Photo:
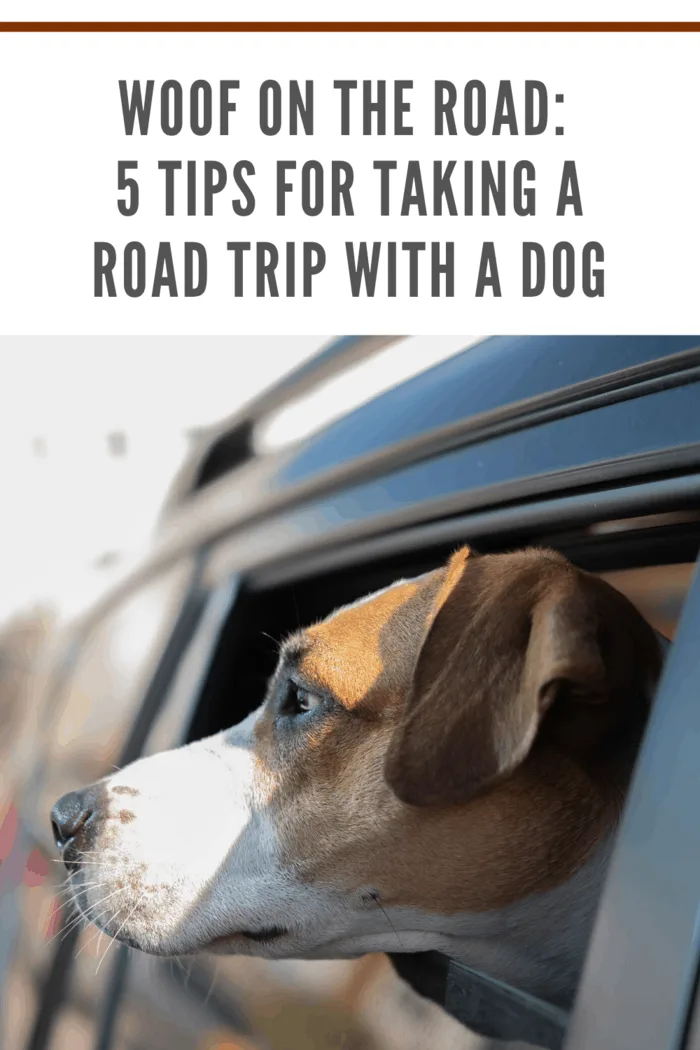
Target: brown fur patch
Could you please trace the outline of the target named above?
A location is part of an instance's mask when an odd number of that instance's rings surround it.
[[[387,704],[399,697],[409,684],[415,656],[429,625],[443,572],[429,574],[423,580],[400,582],[370,600],[346,607],[304,632],[305,649],[298,667],[304,679],[330,691],[347,710],[360,710],[364,716],[383,715]]]
[[[113,793],[119,795],[126,795],[136,797],[141,793],[138,790],[128,786],[117,786],[112,788]]]

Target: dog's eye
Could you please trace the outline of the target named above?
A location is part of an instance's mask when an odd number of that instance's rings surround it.
[[[300,713],[305,713],[314,709],[320,705],[321,701],[318,696],[300,687],[295,687],[297,707]]]
[[[288,715],[301,715],[312,711],[319,707],[322,702],[321,698],[317,695],[292,681],[289,681],[282,706],[282,713]]]

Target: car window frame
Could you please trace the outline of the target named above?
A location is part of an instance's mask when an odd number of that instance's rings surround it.
[[[700,837],[697,833],[700,755],[700,705],[697,700],[700,677],[700,654],[697,643],[700,626],[700,559],[682,610],[675,641],[670,648],[635,769],[591,938],[563,1050],[678,1050],[684,1043],[700,954]]]
[[[297,558],[293,536],[289,539],[287,555],[266,563],[265,559],[243,573],[234,572],[235,554],[228,546],[226,535],[200,552],[202,570],[199,583],[202,618],[212,602],[218,602],[219,614],[210,616],[210,638],[200,651],[200,671],[191,675],[192,700],[195,705],[208,661],[216,650],[221,629],[238,598],[240,584],[256,583],[254,589],[268,589],[281,579],[288,580],[293,575],[301,578],[352,561],[363,561],[382,550],[426,546],[448,533],[456,538],[468,536],[474,523],[504,533],[511,531],[516,514],[522,521],[523,505],[488,510],[391,532],[368,537],[344,535],[345,543],[330,545],[311,559]],[[588,520],[607,514],[615,518],[650,498],[655,507],[678,501],[682,504],[697,503],[699,477],[686,475],[681,477],[625,486],[617,485],[602,493],[598,491],[531,502],[527,506],[529,520],[543,524],[555,521]],[[110,1045],[110,1032],[119,1015],[119,1001],[127,970],[126,953],[119,951],[116,956],[107,990],[97,1046],[104,1050]],[[185,647],[180,644],[174,649],[165,689],[157,689],[160,699],[155,716],[161,711],[178,674]],[[594,1043],[571,1044],[568,1040],[564,1050],[593,1050]],[[700,617],[700,601],[697,571],[692,586]],[[226,587],[230,588],[230,605],[221,602]],[[174,738],[171,746],[177,746],[183,740]],[[654,1045],[653,1050],[666,1050],[666,1046]],[[295,564],[293,573],[288,569],[291,562]],[[187,727],[183,722],[182,731],[186,735]],[[147,742],[144,736],[139,747]],[[196,633],[189,635],[190,643]]]

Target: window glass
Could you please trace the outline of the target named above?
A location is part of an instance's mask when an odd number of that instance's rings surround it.
[[[695,566],[695,562],[643,567],[600,573],[608,582],[627,596],[651,625],[669,640],[673,640],[685,597],[688,591]]]

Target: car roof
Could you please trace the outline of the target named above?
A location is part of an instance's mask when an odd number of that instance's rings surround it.
[[[303,438],[270,450],[260,449],[255,435],[278,414],[324,387],[331,380],[342,382],[353,370],[391,348],[396,355],[410,351],[410,337],[342,337],[221,424],[204,434],[176,477],[166,500],[151,550],[145,561],[115,587],[120,593],[132,577],[146,574],[186,550],[194,550],[232,527],[326,492],[342,489],[464,444],[487,439],[507,425],[538,422],[543,411],[570,411],[576,399],[640,377],[687,368],[690,361],[696,365],[700,336],[554,336],[546,335],[452,339],[445,359],[363,399]]]
[[[484,338],[424,370],[348,410],[305,440],[289,447],[277,456],[275,478],[279,486],[294,486],[323,471],[340,470],[354,462],[508,405],[526,404],[530,399],[671,356],[700,345],[699,336],[497,336]],[[193,453],[166,503],[168,513],[221,478],[233,479],[236,469],[255,457],[254,432],[261,423],[325,383],[330,377],[341,378],[362,362],[393,344],[400,354],[407,345],[400,337],[348,337],[338,340],[223,423],[208,432]]]

